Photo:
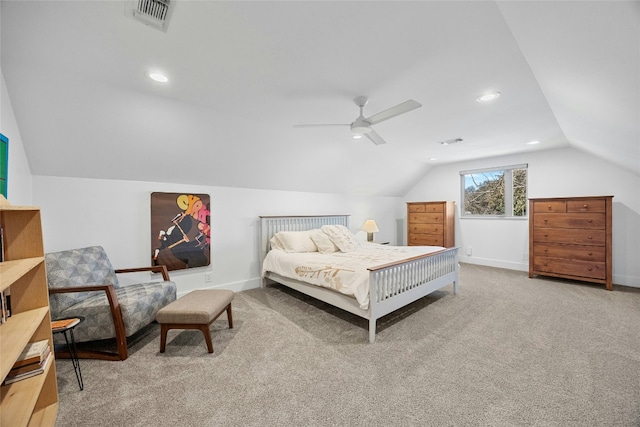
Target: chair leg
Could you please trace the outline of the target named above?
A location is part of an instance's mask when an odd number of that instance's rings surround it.
[[[230,302],[226,310],[227,312],[228,322],[230,330],[232,327],[233,329],[233,325],[232,310],[231,303]]]
[[[204,335],[208,350],[209,354],[214,352],[213,347],[211,336],[211,332],[209,328],[209,325],[200,325],[199,329],[202,331],[203,335]]]

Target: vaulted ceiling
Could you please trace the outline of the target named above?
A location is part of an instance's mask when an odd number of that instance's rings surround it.
[[[636,1],[517,1],[509,2],[475,1],[376,2],[360,1],[234,2],[177,0],[166,32],[147,26],[129,16],[130,1],[1,1],[1,64],[12,105],[33,174],[336,193],[351,193],[401,196],[432,167],[458,161],[570,146],[591,153],[640,175],[640,3]],[[348,127],[293,128],[294,123],[351,123],[360,113],[352,100],[359,95],[369,96],[365,117],[412,98],[423,107],[373,126],[388,143],[376,146],[367,139],[353,140]],[[490,90],[502,94],[494,101],[479,104],[475,99]],[[163,84],[148,79],[149,71],[165,72],[170,81]],[[438,142],[459,137],[464,141],[446,146]]]

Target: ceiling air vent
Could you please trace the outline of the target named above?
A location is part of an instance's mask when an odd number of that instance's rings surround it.
[[[176,0],[129,0],[127,8],[127,14],[137,20],[144,23],[144,24],[162,31],[167,32],[169,21],[171,17]]]

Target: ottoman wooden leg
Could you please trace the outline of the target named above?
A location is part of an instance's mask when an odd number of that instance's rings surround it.
[[[168,325],[166,324],[161,324],[161,337],[160,348],[160,352],[163,353],[165,352],[167,334],[168,330]]]
[[[209,325],[200,325],[199,329],[201,330],[204,335],[208,350],[209,354],[214,352],[212,343],[211,334],[209,327]]]
[[[230,329],[233,328],[233,322],[232,313],[231,302],[226,309],[227,313],[229,327]]]

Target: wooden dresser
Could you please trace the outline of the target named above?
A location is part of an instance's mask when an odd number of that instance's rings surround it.
[[[455,245],[454,236],[454,226],[455,204],[453,201],[437,201],[433,202],[407,202],[407,244],[410,246],[418,245],[452,247]]]
[[[600,196],[596,197],[540,198],[529,199],[529,277],[536,275],[550,276],[605,284],[608,291],[612,289],[612,196]]]

